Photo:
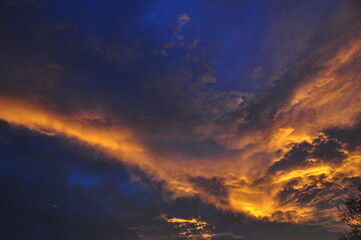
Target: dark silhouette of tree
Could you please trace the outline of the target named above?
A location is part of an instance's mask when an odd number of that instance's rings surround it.
[[[361,240],[361,183],[357,183],[359,184],[355,184],[358,191],[358,194],[355,196],[348,196],[343,202],[343,206],[339,207],[338,207],[340,215],[340,220],[351,228],[351,230],[340,236],[340,240]]]

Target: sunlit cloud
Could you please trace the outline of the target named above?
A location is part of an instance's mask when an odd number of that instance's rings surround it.
[[[358,123],[361,110],[361,74],[360,69],[361,43],[359,39],[351,39],[336,50],[325,47],[324,51],[335,51],[332,57],[320,51],[314,67],[319,69],[299,84],[285,104],[279,108],[267,126],[231,134],[227,132],[214,138],[228,151],[239,151],[223,159],[192,158],[188,159],[181,156],[168,156],[160,155],[138,137],[136,130],[124,125],[101,123],[107,116],[97,113],[86,112],[75,115],[68,115],[51,111],[38,104],[17,98],[4,96],[0,98],[0,119],[14,125],[22,126],[47,135],[62,136],[80,144],[84,144],[108,156],[130,165],[138,167],[156,181],[164,182],[164,187],[171,191],[174,198],[198,196],[206,203],[212,204],[223,210],[245,214],[254,219],[284,222],[305,222],[314,220],[321,216],[336,218],[336,213],[332,211],[330,206],[322,207],[321,205],[341,199],[343,194],[336,189],[343,189],[349,182],[343,180],[361,176],[361,149],[357,147],[353,149],[348,148],[347,143],[328,136],[324,131],[333,128],[350,128]],[[163,218],[168,222],[183,228],[181,235],[196,239],[199,233],[203,239],[211,239],[212,233],[203,231],[208,224],[197,219]],[[342,159],[333,161],[319,153],[317,149],[333,140]],[[298,149],[303,154],[301,159],[296,162],[297,155],[291,155]],[[186,15],[181,15],[182,25],[191,19]],[[236,118],[235,123],[247,123]],[[303,150],[301,144],[308,144]],[[192,225],[193,231],[186,227]],[[310,201],[306,196],[313,196]]]
[[[167,218],[167,216],[162,216],[164,220],[171,224],[173,224],[175,227],[179,232],[175,237],[179,236],[184,237],[188,239],[198,239],[209,240],[213,238],[215,236],[217,236],[217,234],[212,233],[212,227],[208,223],[198,219],[194,218],[190,219],[174,218]]]

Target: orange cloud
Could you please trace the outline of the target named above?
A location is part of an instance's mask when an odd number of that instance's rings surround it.
[[[179,231],[179,234],[183,237],[190,239],[201,239],[208,240],[213,239],[211,238],[217,235],[210,232],[210,226],[207,222],[197,219],[193,218],[193,219],[171,218],[167,218],[166,216],[162,216],[164,220],[168,222],[169,223],[174,224]]]
[[[333,217],[335,213],[328,208],[321,211],[317,206],[320,202],[337,200],[340,196],[327,190],[325,185],[343,188],[345,187],[341,179],[360,176],[361,168],[361,148],[349,150],[344,146],[339,149],[346,158],[336,166],[316,158],[307,158],[307,164],[289,169],[272,172],[267,171],[272,164],[281,160],[284,155],[296,145],[305,142],[312,144],[315,139],[328,139],[322,132],[326,129],[336,127],[351,127],[355,125],[361,112],[361,73],[360,68],[361,40],[353,40],[337,51],[334,56],[323,61],[319,71],[298,86],[289,100],[278,112],[270,125],[264,130],[251,130],[228,138],[220,137],[220,141],[229,149],[243,150],[241,154],[227,158],[217,159],[185,159],[179,156],[159,156],[138,140],[133,131],[125,126],[97,124],[87,119],[92,119],[92,114],[66,115],[53,112],[35,104],[8,97],[0,97],[0,119],[15,125],[19,125],[49,135],[60,135],[90,146],[124,163],[137,166],[155,179],[165,182],[165,186],[174,193],[174,197],[198,195],[204,201],[226,210],[245,213],[254,218],[275,221],[298,222],[313,220],[320,214]],[[217,184],[201,182],[207,186],[197,185],[191,181],[191,177],[201,177],[205,179],[215,178],[221,180]],[[300,202],[300,194],[313,194],[313,190],[319,190],[317,196],[305,203]],[[221,185],[226,189],[223,196],[219,196],[212,191]],[[280,194],[288,189],[290,193],[281,200]],[[172,223],[184,223],[176,218],[166,220]],[[94,119],[103,119],[98,114],[94,114]],[[195,220],[183,221],[196,224]]]

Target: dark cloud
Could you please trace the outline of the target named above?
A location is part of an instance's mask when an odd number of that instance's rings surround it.
[[[194,138],[186,138],[184,139],[162,139],[156,140],[150,143],[150,147],[156,152],[164,156],[182,156],[188,158],[218,158],[222,156],[227,157],[225,156],[230,156],[234,155],[238,153],[235,149],[234,151],[230,151],[226,149],[218,142],[212,139],[204,139],[197,141],[194,140]]]
[[[119,164],[110,169],[106,162],[110,162],[103,157],[87,150],[72,146],[59,139],[49,138],[20,129],[12,129],[1,121],[1,150],[2,154],[1,161],[2,168],[1,175],[1,189],[3,196],[1,200],[3,237],[10,239],[18,238],[37,239],[41,238],[62,239],[118,239],[120,234],[125,239],[139,239],[138,231],[128,229],[134,224],[140,224],[150,218],[156,218],[158,213],[147,210],[149,205],[156,206],[154,200],[153,193],[145,191],[137,185],[133,185],[128,178],[126,169]],[[131,219],[134,212],[142,212],[142,218]]]
[[[361,124],[356,125],[356,126],[348,128],[335,128],[326,130],[325,133],[329,135],[331,137],[337,139],[342,142],[347,143],[347,146],[353,148],[354,148],[360,145],[361,143],[361,137],[360,139],[361,133]]]
[[[321,137],[316,139],[312,143],[305,142],[298,144],[294,145],[291,150],[284,154],[282,159],[274,163],[267,169],[271,172],[275,172],[283,170],[293,169],[303,167],[307,165],[316,165],[320,163],[337,164],[341,163],[346,157],[346,155],[343,151],[344,146],[336,140],[332,139],[325,139]]]
[[[326,140],[328,141],[323,141],[319,142],[313,151],[311,157],[313,157],[317,159],[321,159],[325,162],[332,162],[336,163],[341,161],[345,159],[346,155],[342,150],[343,147],[341,143],[334,140]]]
[[[288,151],[285,155],[280,161],[276,162],[271,166],[270,165],[269,171],[275,171],[290,168],[304,164],[308,157],[311,155],[310,151],[312,151],[312,145],[306,142],[294,146],[289,152]]]
[[[211,179],[207,179],[202,177],[190,177],[189,179],[191,183],[195,184],[195,189],[199,190],[200,192],[204,192],[213,196],[217,198],[217,200],[221,202],[221,204],[227,204],[228,191],[222,180],[215,177]]]
[[[40,104],[46,99],[54,108],[75,112],[79,109],[87,109],[102,108],[108,113],[139,129],[155,132],[179,129],[178,134],[190,131],[205,123],[219,124],[224,114],[233,114],[237,106],[237,98],[246,96],[241,92],[247,92],[253,83],[240,75],[262,66],[263,72],[268,72],[264,79],[276,78],[280,72],[269,72],[272,67],[266,65],[275,62],[274,57],[283,55],[282,68],[294,70],[279,77],[276,84],[265,93],[253,99],[247,99],[246,109],[236,115],[246,116],[248,122],[252,122],[252,126],[267,125],[269,121],[290,95],[295,87],[316,70],[312,65],[312,57],[297,66],[295,71],[293,66],[284,66],[285,62],[295,63],[301,50],[292,50],[293,46],[304,45],[305,52],[312,52],[334,35],[340,35],[346,25],[355,20],[358,15],[352,1],[342,4],[338,1],[329,9],[322,9],[322,2],[313,4],[290,3],[283,9],[277,9],[279,2],[271,3],[264,2],[264,6],[259,5],[260,15],[260,24],[270,24],[269,29],[279,29],[282,33],[276,34],[265,31],[255,31],[262,25],[257,24],[244,31],[242,38],[243,23],[252,21],[254,14],[246,12],[252,9],[252,5],[247,3],[239,3],[239,7],[250,21],[243,20],[232,4],[226,2],[222,8],[218,3],[207,4],[206,10],[200,2],[190,9],[188,2],[173,4],[160,1],[153,5],[140,2],[124,5],[107,2],[103,4],[92,2],[85,7],[74,6],[68,1],[58,4],[51,1],[41,1],[37,3],[5,6],[4,10],[2,28],[4,32],[1,39],[2,55],[1,67],[2,89],[3,93],[26,97],[32,96],[41,97]],[[173,33],[172,26],[177,25],[179,16],[189,16],[190,20],[183,27],[185,40],[180,41]],[[231,27],[232,18],[218,17],[223,14],[234,16],[239,24],[234,26],[240,33]],[[311,32],[310,36],[303,40],[303,44],[297,43],[298,35],[306,36],[306,30]],[[152,55],[156,49],[167,51],[167,57]],[[299,23],[296,31],[290,27],[281,26],[286,22]],[[281,13],[276,17],[265,9],[269,4],[270,9],[276,9]],[[188,49],[186,43],[201,41],[195,49]],[[174,42],[172,47],[162,48],[166,43]],[[309,11],[317,11],[320,17],[316,18]],[[253,39],[267,39],[264,41],[248,41],[253,35]],[[278,53],[264,54],[273,49]],[[313,26],[311,31],[301,26]],[[290,44],[290,36],[294,36],[294,42]],[[236,97],[229,97],[233,92],[237,92]],[[188,58],[199,59],[189,63]],[[334,9],[340,5],[344,7],[340,10]],[[287,44],[289,52],[283,51]],[[227,104],[235,107],[224,108]],[[270,21],[265,16],[269,16],[274,21]],[[16,18],[18,14],[22,15],[21,19]],[[100,10],[94,15],[94,9]],[[349,9],[354,9],[351,15]],[[338,14],[328,14],[332,11]],[[244,125],[244,129],[251,127]]]

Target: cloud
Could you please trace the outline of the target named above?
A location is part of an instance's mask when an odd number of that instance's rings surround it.
[[[190,22],[191,20],[191,18],[187,15],[189,14],[184,13],[180,15],[179,14],[177,24],[174,28],[174,33],[178,40],[184,40],[184,36],[181,33],[183,26]]]
[[[20,128],[13,128],[1,121],[1,130],[2,140],[0,146],[2,154],[1,165],[2,192],[7,196],[2,202],[3,216],[8,220],[3,223],[3,237],[36,239],[40,237],[58,239],[64,238],[113,239],[121,235],[126,239],[138,239],[137,232],[129,229],[131,216],[119,214],[123,211],[130,213],[134,211],[141,211],[147,208],[143,199],[148,199],[147,204],[155,205],[151,203],[153,198],[152,194],[133,185],[127,177],[126,169],[119,162],[111,168],[107,165],[113,161],[83,147],[76,147],[57,138],[36,134]],[[74,172],[83,172],[77,177],[78,183],[73,181]],[[89,185],[89,178],[93,178],[94,184]],[[18,231],[19,227],[23,231]]]
[[[162,1],[155,6],[167,6],[156,11],[162,21],[151,21],[153,15],[147,16],[150,5],[134,6],[134,11],[120,13],[105,3],[110,24],[103,23],[101,14],[93,18],[94,3],[83,9],[85,16],[92,15],[87,25],[82,19],[62,15],[45,27],[26,14],[17,28],[6,25],[1,41],[5,56],[1,69],[0,118],[13,126],[29,129],[39,138],[60,140],[70,145],[81,146],[86,156],[79,156],[92,162],[92,153],[102,155],[95,161],[131,169],[126,174],[130,181],[148,191],[157,193],[158,203],[151,201],[151,210],[137,209],[148,196],[142,193],[127,194],[133,187],[120,188],[103,174],[83,169],[62,169],[55,177],[63,181],[53,183],[45,189],[55,189],[60,183],[62,192],[71,191],[77,206],[87,202],[77,215],[87,216],[85,208],[93,209],[109,204],[122,210],[119,216],[109,215],[97,234],[112,237],[122,232],[131,239],[138,238],[150,239],[169,238],[180,234],[176,227],[166,222],[161,214],[180,219],[199,219],[217,228],[211,233],[213,238],[238,238],[259,239],[263,234],[247,228],[248,223],[268,229],[274,226],[285,226],[285,233],[313,230],[326,238],[333,234],[324,226],[336,226],[334,208],[340,201],[351,181],[359,178],[360,166],[360,80],[360,38],[357,14],[350,10],[351,2],[330,18],[326,13],[309,16],[307,7],[281,10],[284,15],[273,17],[264,12],[251,16],[253,7],[244,1],[242,8],[226,4],[226,12],[237,16],[237,24],[206,11],[200,12],[180,6],[171,6]],[[73,221],[67,226],[72,210],[70,205],[63,223],[59,228],[69,229],[74,223],[80,230],[76,234],[84,234],[84,225],[96,226],[95,221],[101,221],[101,213],[107,209],[98,209],[95,220],[82,219],[79,225]],[[271,22],[270,32],[257,33],[258,25],[246,26],[257,15],[261,22]],[[318,31],[294,33],[293,22],[300,26],[303,18]],[[256,91],[249,92],[253,85],[245,86],[238,83],[248,76],[258,84],[265,84]],[[41,229],[45,220],[59,221],[58,217],[47,216],[46,210],[35,227]],[[32,177],[26,174],[19,180],[20,192],[26,192],[24,179]],[[114,198],[132,210],[127,211],[107,198]],[[26,209],[19,214],[29,214],[31,219],[38,217],[34,212]],[[27,153],[42,158],[45,150],[36,145],[43,151]],[[17,17],[6,15],[8,21],[16,26]],[[63,204],[51,202],[49,206],[60,206],[48,211],[61,209]],[[324,228],[310,225],[315,222],[322,223]],[[117,231],[115,222],[120,222],[121,230]],[[219,7],[212,3],[205,10]],[[117,191],[123,192],[117,197],[111,194]],[[262,59],[255,49],[262,49]],[[45,29],[45,35],[39,34],[39,29]],[[49,7],[51,14],[55,7],[50,4]],[[276,233],[269,239],[279,239]],[[267,9],[258,5],[258,11]],[[59,149],[54,155],[63,155]],[[241,9],[243,14],[231,9]],[[289,35],[295,36],[288,43]],[[301,33],[306,35],[298,40]]]
[[[272,172],[285,170],[289,169],[293,169],[310,165],[316,164],[321,161],[322,162],[336,166],[342,163],[342,161],[346,159],[347,155],[345,153],[344,144],[331,139],[329,139],[322,137],[318,137],[320,138],[314,139],[312,143],[303,142],[294,146],[291,150],[286,153],[282,159],[274,163],[270,166],[268,170]]]
[[[147,184],[154,185],[153,181],[136,169],[132,169],[89,148],[70,143],[61,138],[39,134],[20,127],[14,127],[1,121],[0,129],[2,137],[0,147],[2,153],[1,164],[2,192],[8,196],[2,203],[3,214],[9,221],[4,222],[4,236],[32,239],[37,239],[41,236],[46,238],[115,239],[121,236],[125,239],[189,239],[195,235],[211,239],[258,239],[265,235],[275,240],[282,236],[282,231],[287,231],[290,237],[300,236],[306,238],[315,230],[320,239],[327,239],[335,234],[329,232],[318,226],[310,226],[287,224],[281,226],[274,223],[264,223],[246,219],[243,215],[237,215],[229,212],[219,211],[214,207],[203,204],[199,198],[181,198],[170,200],[159,195],[161,192],[156,188],[148,188]],[[193,181],[206,191],[210,191],[216,195],[224,190],[220,180],[214,179],[202,179],[198,178]],[[184,220],[185,225],[179,226],[177,219]],[[141,177],[128,177],[130,176],[138,175]],[[20,226],[23,231],[18,231]],[[185,235],[180,233],[187,231]]]
[[[173,193],[173,197],[190,197],[198,194],[204,202],[214,204],[218,208],[250,215],[259,219],[268,219],[274,221],[309,221],[314,219],[317,206],[312,201],[300,200],[296,197],[279,203],[278,193],[291,181],[297,181],[293,188],[304,194],[314,189],[318,189],[315,179],[326,176],[328,182],[338,181],[339,176],[356,177],[359,169],[358,161],[359,157],[358,150],[350,152],[345,150],[343,143],[322,136],[322,131],[336,126],[351,127],[357,124],[357,117],[360,110],[358,105],[359,87],[355,81],[358,75],[358,71],[345,71],[358,60],[359,40],[350,39],[349,43],[338,49],[335,53],[324,60],[323,67],[298,84],[289,96],[282,101],[282,105],[274,107],[275,112],[261,120],[267,123],[259,128],[256,121],[254,126],[235,135],[230,133],[232,125],[220,128],[226,130],[221,135],[211,134],[210,140],[188,141],[173,140],[173,147],[163,139],[157,145],[163,145],[167,150],[161,154],[139,136],[138,132],[126,126],[98,123],[85,120],[77,114],[67,115],[56,113],[34,104],[11,98],[0,98],[1,110],[0,117],[8,122],[50,135],[62,135],[70,139],[74,139],[126,164],[137,167],[156,180],[164,183],[164,187]],[[204,153],[209,146],[215,150],[215,157],[210,158]],[[223,100],[218,103],[225,105],[224,95],[220,94]],[[193,142],[196,146],[198,154],[192,149]],[[246,118],[244,125],[249,125],[250,120]],[[229,109],[220,111],[220,117]],[[175,86],[176,93],[181,86]],[[106,115],[99,119],[109,119]],[[335,47],[335,42],[329,46]],[[321,54],[318,59],[325,57]],[[212,96],[218,98],[217,93]],[[274,84],[282,84],[282,81]],[[178,152],[183,154],[172,154]]]
[[[221,179],[217,179],[216,177],[211,178],[213,179],[208,179],[201,177],[197,176],[199,177],[190,177],[189,181],[194,184],[194,187],[198,192],[201,196],[201,198],[207,198],[207,201],[216,205],[227,205],[228,203],[228,190]]]
[[[338,127],[326,130],[325,133],[331,137],[335,138],[343,142],[347,143],[347,146],[352,148],[351,149],[353,150],[359,146],[361,142],[359,137],[361,132],[361,124],[354,125],[356,126],[345,128],[338,128]]]

